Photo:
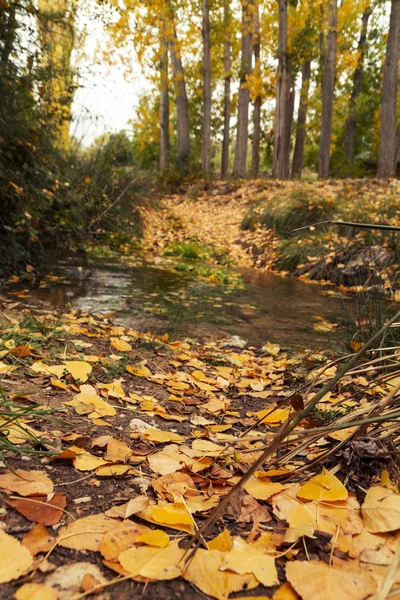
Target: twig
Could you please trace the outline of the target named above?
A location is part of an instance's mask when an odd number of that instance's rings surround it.
[[[136,181],[136,178],[135,178],[131,180],[131,181],[126,187],[112,203],[97,217],[95,218],[91,221],[89,226],[91,227],[96,223],[102,219],[122,198],[125,194]]]
[[[351,227],[359,228],[372,229],[385,230],[396,231],[400,231],[400,227],[396,226],[375,224],[340,221],[330,220],[325,221],[317,222],[313,224],[294,229],[291,232],[295,232],[307,229],[311,227],[315,227],[322,224],[341,225]]]
[[[395,579],[400,562],[400,544],[398,544],[396,551],[393,557],[389,567],[383,584],[381,588],[376,597],[376,600],[386,600],[393,584]]]

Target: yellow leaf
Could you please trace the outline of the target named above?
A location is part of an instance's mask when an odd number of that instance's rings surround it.
[[[306,536],[310,538],[314,538],[314,527],[313,522],[309,521],[301,526],[295,527],[289,527],[286,531],[283,540],[283,542],[290,544],[294,543],[299,539],[304,536]]]
[[[1,550],[0,555],[0,583],[5,583],[16,579],[26,572],[31,566],[33,562],[33,558],[28,549],[24,546],[15,538],[0,530],[0,546]]]
[[[325,469],[323,469],[323,472],[302,485],[297,494],[298,497],[311,500],[322,501],[331,501],[346,500],[348,496],[348,493],[346,489],[337,477]]]
[[[107,517],[104,513],[100,513],[79,519],[60,529],[58,538],[60,546],[76,550],[84,550],[99,551],[102,539],[107,532],[117,527],[118,521]]]
[[[252,589],[258,586],[258,582],[254,576],[250,574],[242,575],[235,573],[220,570],[224,559],[225,553],[214,550],[209,550],[199,549],[183,574],[183,578],[193,584],[205,594],[221,600],[227,600],[229,595],[234,592]]]
[[[137,367],[128,365],[126,368],[127,371],[132,374],[138,377],[151,377],[152,375],[151,371],[146,367],[144,366]]]
[[[339,598],[342,600],[363,600],[371,595],[376,591],[377,585],[376,581],[371,574],[356,569],[352,570],[346,570],[337,568],[321,563],[314,561],[309,562],[305,561],[296,561],[287,563],[286,568],[286,575],[288,580],[298,594],[305,600],[336,600]]]
[[[66,402],[64,404],[71,406],[80,414],[87,414],[91,418],[107,416],[115,416],[116,410],[108,403],[96,395],[95,395],[82,392],[75,395],[72,401]],[[79,409],[82,408],[82,411]]]
[[[108,465],[104,464],[96,468],[96,475],[100,477],[116,477],[124,475],[132,469],[131,465],[117,464]]]
[[[273,600],[299,600],[299,596],[298,595],[294,590],[290,583],[286,582],[284,584],[280,586],[273,596]]]
[[[152,530],[147,533],[144,533],[138,536],[137,541],[139,543],[162,548],[168,546],[170,539],[168,535],[164,531],[156,529],[158,530]]]
[[[232,549],[233,539],[229,530],[226,529],[213,539],[207,542],[208,550],[217,550],[221,552],[227,552]]]
[[[0,375],[9,373],[16,370],[17,368],[17,366],[13,366],[5,363],[2,361],[0,361]]]
[[[82,384],[87,380],[92,370],[92,366],[88,362],[82,361],[66,361],[65,366],[66,370],[71,374],[75,381],[79,380]]]
[[[138,517],[157,525],[163,525],[167,527],[192,534],[194,533],[193,519],[183,503],[176,502],[171,504],[161,503],[155,506],[149,506],[144,510],[137,513]]]
[[[279,583],[278,577],[275,565],[275,559],[267,555],[261,550],[250,545],[240,537],[236,537],[233,542],[233,546],[231,550],[226,553],[222,564],[220,570],[224,571],[229,570],[242,575],[247,574],[253,574],[260,583],[267,587],[275,585]]]
[[[271,412],[271,407],[263,410],[256,413],[251,413],[250,416],[254,415],[258,417],[259,420],[262,420],[262,423],[277,424],[283,423],[288,417],[290,413],[290,409],[276,409]]]
[[[28,496],[38,494],[45,494],[46,496],[52,493],[54,488],[52,480],[48,476],[48,475],[39,471],[26,471],[18,469],[13,473],[9,472],[0,476],[0,488],[16,493],[22,496]]]
[[[113,438],[107,445],[107,452],[104,458],[112,462],[126,462],[129,457],[133,454],[133,451],[128,447],[126,443],[120,441]]]
[[[257,500],[267,500],[268,498],[284,489],[283,485],[279,483],[268,482],[253,476],[247,483],[243,486],[246,491]]]
[[[146,509],[149,505],[149,499],[145,496],[138,496],[121,505],[113,507],[106,511],[105,514],[110,517],[114,518],[118,518],[127,519],[131,516],[141,511]]]
[[[58,600],[58,594],[57,590],[51,587],[47,586],[43,584],[33,583],[25,583],[22,587],[18,589],[14,596],[16,600]]]
[[[112,337],[111,340],[111,344],[116,350],[120,352],[124,352],[132,350],[132,346],[127,342],[120,338]]]
[[[162,548],[153,547],[149,546],[133,547],[121,553],[118,558],[122,567],[134,576],[140,576],[156,580],[170,580],[180,576],[185,567],[184,561],[181,561],[185,551],[180,549],[176,540],[166,547]]]
[[[368,491],[361,509],[363,519],[366,529],[371,533],[383,533],[400,529],[400,495],[396,493],[392,490],[381,486],[370,487]]]
[[[134,545],[137,541],[139,536],[151,530],[147,527],[129,520],[124,521],[119,523],[115,520],[115,527],[105,533],[101,541],[99,550],[106,560],[116,560],[120,554]]]
[[[161,451],[147,457],[148,463],[152,471],[161,475],[166,475],[171,474],[185,467],[184,456],[179,450],[178,446],[174,444],[170,444]]]
[[[73,458],[73,464],[76,469],[82,471],[87,471],[94,470],[103,465],[107,465],[107,461],[99,457],[95,456],[91,454],[87,451],[83,449],[76,446],[72,446],[68,449],[77,455]]]

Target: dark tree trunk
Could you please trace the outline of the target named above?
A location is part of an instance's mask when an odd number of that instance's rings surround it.
[[[395,176],[396,168],[396,111],[398,80],[399,43],[400,21],[400,0],[392,0],[391,9],[389,33],[387,41],[382,90],[381,113],[380,133],[377,176],[382,178]]]
[[[362,20],[360,36],[358,46],[359,56],[359,60],[353,76],[353,87],[350,100],[349,115],[346,124],[344,146],[344,153],[348,160],[352,161],[354,155],[354,151],[357,123],[358,110],[357,107],[358,101],[361,91],[365,53],[365,49],[367,36],[368,21],[372,12],[369,6],[364,12],[362,16]]]
[[[231,17],[229,4],[231,0],[225,0],[224,7],[224,19],[225,33],[226,37],[224,43],[224,95],[223,114],[224,118],[221,165],[221,176],[226,178],[229,168],[229,155],[230,133],[231,103],[231,48],[230,33],[229,33]]]
[[[311,61],[309,60],[303,64],[302,71],[302,85],[300,95],[300,100],[298,112],[296,134],[292,165],[292,177],[301,177],[303,167],[304,153],[306,134],[306,125],[308,105],[308,99],[311,74]]]
[[[160,46],[160,144],[159,169],[162,171],[168,168],[169,148],[169,94],[168,71],[168,49],[167,42],[165,38],[165,27],[163,27]]]
[[[291,79],[289,70],[288,51],[288,4],[287,0],[279,0],[279,28],[278,51],[278,67],[276,93],[275,126],[274,139],[274,150],[272,174],[274,178],[283,179],[288,179],[290,174],[290,108],[292,100],[290,87]]]
[[[212,99],[211,76],[211,56],[210,33],[209,4],[209,0],[202,0],[202,26],[203,48],[203,112],[202,135],[202,168],[205,173],[209,173],[211,165],[211,113]]]
[[[184,73],[175,26],[173,26],[173,34],[169,42],[170,53],[175,87],[176,95],[177,119],[177,134],[178,142],[177,159],[178,165],[185,169],[188,168],[190,160],[190,138],[189,109],[188,100]]]
[[[243,177],[246,173],[248,142],[249,109],[250,97],[249,90],[246,85],[248,76],[251,74],[252,66],[252,52],[253,48],[252,39],[253,19],[252,8],[253,0],[242,0],[242,28],[241,51],[240,80],[240,85],[238,97],[238,115],[234,165],[233,174]]]
[[[319,159],[318,172],[319,178],[327,178],[329,175],[330,153],[330,148],[332,127],[333,105],[335,74],[337,31],[337,0],[329,0],[327,9],[328,29],[326,40],[326,47],[322,85],[322,103],[321,130],[319,150]]]
[[[261,125],[261,107],[262,99],[259,93],[254,102],[253,123],[252,155],[252,160],[251,169],[254,176],[259,175],[260,157]],[[259,8],[258,1],[255,6],[254,17],[254,32],[253,49],[255,64],[255,69],[260,69],[260,31]]]

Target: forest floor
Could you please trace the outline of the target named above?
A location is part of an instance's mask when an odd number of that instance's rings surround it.
[[[287,354],[275,343],[252,349],[236,338],[205,343],[195,339],[172,340],[113,323],[112,315],[97,315],[69,309],[57,311],[46,303],[28,297],[19,300],[3,294],[0,321],[0,423],[3,466],[0,477],[3,505],[0,511],[0,598],[62,600],[92,597],[103,600],[130,597],[156,599],[249,597],[282,600],[327,600],[400,599],[400,586],[399,403],[398,350],[373,352],[350,367],[337,385],[324,390],[343,364],[321,352]],[[254,202],[254,186],[197,191],[195,197],[165,199],[163,211],[148,214],[144,246],[149,259],[175,269],[177,259],[205,253],[215,268],[198,275],[223,280],[232,265],[274,267],[279,236],[257,226],[243,233],[240,225]],[[201,546],[189,562],[185,547],[242,476],[288,423],[301,416],[304,409],[318,397],[322,398],[232,498],[222,513],[198,538]],[[268,245],[268,257],[258,251]]]

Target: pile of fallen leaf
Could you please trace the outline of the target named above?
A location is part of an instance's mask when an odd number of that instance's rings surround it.
[[[153,259],[155,254],[165,269],[169,263],[162,254],[170,243],[197,240],[205,244],[213,245],[227,253],[235,265],[279,272],[283,277],[290,272],[305,281],[317,280],[324,283],[334,283],[347,291],[359,292],[379,285],[386,294],[394,297],[397,301],[400,296],[398,276],[399,268],[396,249],[398,233],[347,228],[332,226],[327,229],[316,227],[290,235],[284,242],[276,232],[262,225],[262,216],[265,210],[280,206],[298,194],[310,197],[310,212],[318,205],[318,201],[331,203],[334,208],[331,219],[400,226],[400,214],[396,207],[400,184],[397,180],[387,181],[363,180],[297,181],[280,182],[262,179],[228,184],[221,182],[197,184],[184,196],[165,197],[161,209],[145,211],[144,220],[146,225],[143,245]],[[245,218],[249,221],[244,231],[242,227]]]
[[[22,455],[6,447],[0,485],[4,503],[0,511],[0,578],[6,597],[24,600],[140,597],[200,598],[205,595],[223,600],[236,591],[244,597],[315,600],[342,598],[352,600],[395,598],[400,594],[400,516],[399,471],[393,458],[398,442],[398,423],[370,425],[365,436],[376,456],[358,454],[353,462],[351,416],[368,412],[400,384],[395,374],[374,382],[372,368],[353,370],[321,402],[320,412],[309,417],[300,429],[235,495],[223,516],[211,527],[194,556],[186,548],[202,523],[257,458],[282,425],[338,368],[321,353],[288,356],[279,346],[268,343],[261,349],[247,348],[237,339],[202,344],[190,339],[174,342],[113,324],[109,317],[76,312],[56,316],[45,306],[40,309],[4,300],[1,320],[0,377],[4,396],[25,407],[62,409],[51,421],[27,414],[13,419],[0,412],[0,437],[26,451]],[[344,427],[320,432],[325,415],[337,411]]]

